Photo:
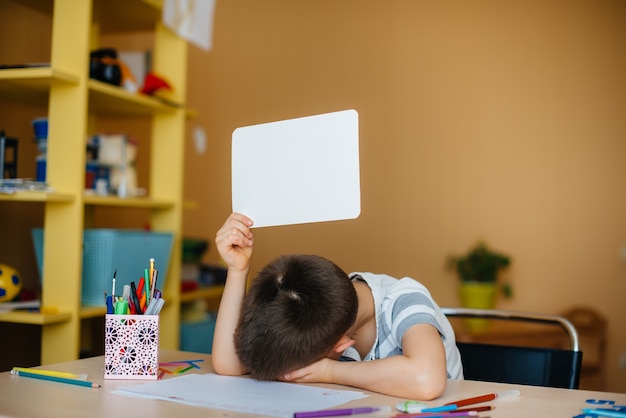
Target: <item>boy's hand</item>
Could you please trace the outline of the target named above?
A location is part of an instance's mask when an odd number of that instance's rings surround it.
[[[253,224],[252,220],[244,215],[237,213],[232,213],[227,219],[224,224],[216,234],[215,240],[219,254],[228,266],[228,270],[244,271],[249,268],[249,262],[252,255],[253,245],[253,235],[250,228]]]
[[[330,374],[331,362],[336,362],[338,361],[327,358],[322,358],[322,359],[300,369],[288,373],[281,377],[280,380],[288,382],[305,383],[331,383]]]

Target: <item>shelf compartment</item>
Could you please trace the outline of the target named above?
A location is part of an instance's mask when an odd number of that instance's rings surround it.
[[[153,31],[155,27],[155,23],[161,19],[162,0],[99,0],[94,2],[93,16],[93,20],[99,23],[101,32]],[[119,12],[123,9],[123,13]]]
[[[154,22],[160,20],[162,4],[162,0],[96,0],[94,3],[93,15],[94,21],[99,23],[102,31],[109,32],[146,31],[154,29]],[[19,0],[19,3],[45,14],[52,16],[54,4],[53,0]]]
[[[170,112],[178,108],[176,106],[172,106],[152,97],[138,93],[131,93],[120,87],[111,85],[98,81],[90,79],[88,84],[90,92],[89,97],[89,111],[102,115],[131,117],[136,116],[150,116],[160,112]]]

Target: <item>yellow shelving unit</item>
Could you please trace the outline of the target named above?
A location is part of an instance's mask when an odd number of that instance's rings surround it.
[[[217,301],[221,298],[224,289],[224,285],[215,285],[210,287],[202,288],[197,290],[186,292],[181,294],[181,303],[192,302],[199,299],[205,299]]]
[[[104,307],[81,307],[82,240],[86,208],[96,206],[150,209],[153,230],[173,232],[174,241],[164,292],[167,303],[161,314],[161,347],[178,349],[179,339],[181,253],[183,162],[185,121],[187,112],[185,108],[187,44],[160,24],[161,0],[19,0],[22,4],[52,15],[51,61],[49,66],[0,70],[0,96],[2,100],[18,100],[48,106],[49,140],[47,155],[47,182],[54,188],[54,193],[22,192],[11,195],[0,195],[0,205],[15,202],[31,202],[44,204],[44,247],[45,257],[43,265],[42,306],[52,308],[54,312],[45,314],[14,312],[0,314],[0,321],[42,325],[41,364],[47,364],[78,359],[81,337],[81,320],[105,315]],[[149,197],[124,199],[88,195],[84,194],[85,147],[88,130],[88,117],[115,116],[150,118],[152,125]],[[176,88],[167,99],[181,105],[167,104],[153,97],[130,93],[122,89],[89,79],[88,68],[90,50],[96,47],[100,32],[138,30],[154,30],[153,70],[167,79]],[[168,167],[162,171],[154,167]]]

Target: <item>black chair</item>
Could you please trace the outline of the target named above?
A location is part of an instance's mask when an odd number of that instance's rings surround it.
[[[562,327],[570,338],[570,350],[548,348],[526,347],[464,342],[457,342],[462,360],[465,379],[495,382],[574,389],[578,389],[582,362],[582,352],[579,347],[578,333],[573,325],[566,319],[561,316],[499,310],[493,310],[462,308],[442,308],[443,313],[449,317],[476,318],[519,321],[558,325]]]

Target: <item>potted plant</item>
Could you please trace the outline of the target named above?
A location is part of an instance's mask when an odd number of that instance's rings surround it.
[[[450,267],[456,272],[461,282],[460,292],[462,305],[466,307],[489,309],[494,307],[498,286],[498,280],[500,272],[505,269],[511,264],[511,260],[509,256],[492,250],[483,242],[479,242],[466,254],[462,256],[451,256],[448,262]],[[512,297],[511,287],[508,283],[504,283],[500,287],[505,297]]]

